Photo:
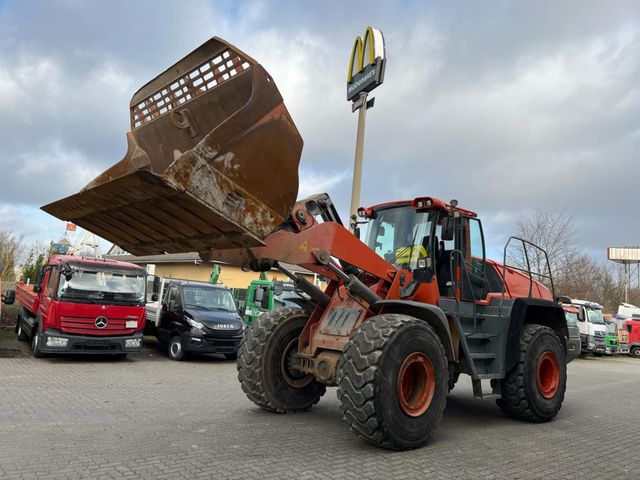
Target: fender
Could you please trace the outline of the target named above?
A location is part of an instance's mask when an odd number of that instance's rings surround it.
[[[506,349],[506,357],[505,368],[508,373],[517,363],[520,333],[524,324],[539,324],[549,327],[555,331],[561,339],[565,353],[567,348],[568,332],[566,321],[562,307],[553,301],[533,298],[517,298],[514,302],[511,312],[511,318],[507,340]]]
[[[380,300],[374,305],[381,308],[381,313],[396,313],[408,315],[425,321],[434,329],[441,340],[445,349],[448,361],[456,361],[449,325],[446,317],[442,309],[434,305],[411,301],[395,300]]]

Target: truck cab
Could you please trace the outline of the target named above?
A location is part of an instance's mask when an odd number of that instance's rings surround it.
[[[581,339],[578,324],[578,308],[575,306],[570,304],[568,305],[563,305],[567,325],[568,335],[567,350],[568,361],[574,359],[580,355],[581,351]]]
[[[605,355],[614,355],[618,354],[619,348],[618,336],[617,325],[615,321],[609,318],[605,318],[606,325],[605,346]]]
[[[627,339],[628,339],[629,353],[631,355],[635,358],[640,358],[640,320],[627,320],[624,325],[624,329],[628,332]]]
[[[304,295],[296,291],[295,285],[291,282],[287,282],[260,279],[256,280],[252,280],[245,292],[236,289],[235,298],[239,305],[239,309],[242,313],[244,322],[248,326],[259,317],[265,313],[284,306],[291,306],[295,307],[299,306],[296,300],[300,300]],[[244,298],[241,298],[241,292],[244,293]]]
[[[16,334],[20,341],[31,340],[32,354],[36,357],[56,353],[107,354],[122,356],[140,351],[142,344],[142,333],[145,321],[145,270],[130,263],[61,255],[54,255],[39,269],[34,285],[18,282],[15,297],[20,306],[16,323]]]
[[[160,344],[166,347],[170,358],[174,360],[182,360],[189,354],[219,353],[230,359],[235,359],[244,333],[244,324],[237,310],[236,304],[229,288],[204,282],[168,279],[162,279],[157,283],[160,287],[158,305],[155,310],[152,303],[148,308],[156,311],[150,314],[155,325],[155,335]]]
[[[603,307],[599,303],[582,300],[571,299],[571,304],[575,306],[578,310],[577,317],[581,341],[581,350],[584,355],[591,353],[597,356],[605,355],[606,351],[606,344],[605,339],[607,332],[606,324],[602,311]]]

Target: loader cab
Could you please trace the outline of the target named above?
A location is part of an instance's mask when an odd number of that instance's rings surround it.
[[[368,246],[396,268],[411,270],[419,281],[429,282],[436,279],[440,296],[455,297],[459,288],[461,298],[469,300],[477,300],[485,297],[492,285],[486,274],[486,259],[484,237],[481,223],[474,213],[449,204],[430,197],[425,197],[407,201],[384,204],[361,210],[360,215],[370,219],[367,231],[366,242]]]

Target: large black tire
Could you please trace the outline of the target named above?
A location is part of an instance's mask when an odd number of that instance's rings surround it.
[[[394,314],[384,314],[367,319],[354,333],[345,347],[337,372],[338,394],[344,419],[356,435],[368,442],[384,448],[399,450],[416,448],[425,444],[434,432],[445,408],[448,389],[448,370],[445,349],[435,331],[425,322],[409,316]]]
[[[636,346],[635,346],[631,348],[629,353],[632,357],[640,359],[640,347]]]
[[[297,351],[297,340],[310,315],[300,308],[280,308],[264,314],[251,324],[241,342],[237,361],[238,377],[242,389],[250,400],[265,410],[281,413],[307,410],[317,403],[326,390],[326,386],[318,382],[310,375],[305,375],[290,368],[290,356]]]
[[[501,397],[497,401],[498,406],[507,415],[538,423],[552,420],[560,410],[565,395],[567,374],[564,349],[557,334],[550,327],[534,324],[529,324],[524,326],[520,335],[518,360],[514,368],[509,371],[501,383]]]

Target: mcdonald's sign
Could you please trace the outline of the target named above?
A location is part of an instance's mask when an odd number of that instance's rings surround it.
[[[352,101],[362,92],[369,92],[384,82],[385,52],[384,38],[382,32],[369,26],[366,30],[363,38],[357,36],[353,45],[349,62],[347,81],[347,100]]]

